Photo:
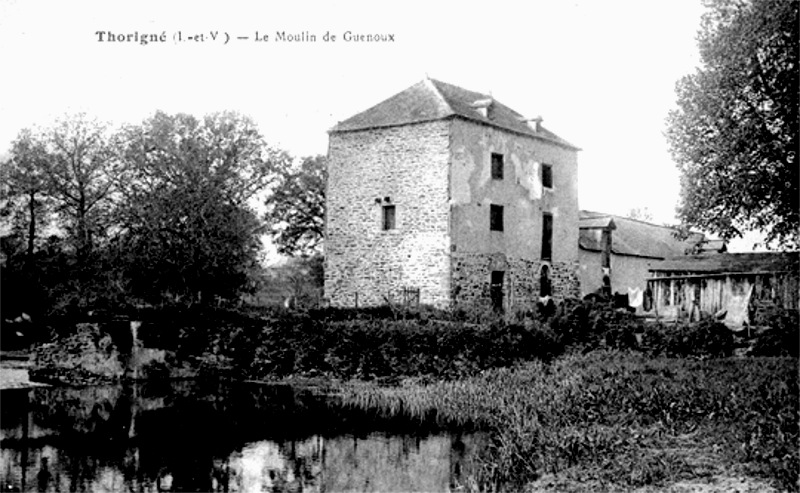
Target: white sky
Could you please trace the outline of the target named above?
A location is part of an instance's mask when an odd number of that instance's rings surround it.
[[[327,153],[327,129],[428,76],[475,91],[490,92],[495,98],[526,116],[543,115],[545,126],[584,150],[579,154],[580,208],[625,215],[632,207],[649,207],[655,222],[673,222],[679,189],[678,173],[668,153],[664,135],[666,114],[675,104],[674,83],[699,63],[695,39],[702,12],[700,0],[557,0],[473,2],[434,1],[372,2],[351,1],[241,2],[152,2],[22,1],[0,0],[0,155],[22,127],[48,123],[65,112],[84,111],[115,123],[140,121],[157,110],[202,114],[218,110],[236,110],[255,118],[267,140],[297,156]],[[95,31],[119,33],[167,33],[167,44],[99,43]],[[179,29],[185,35],[214,31],[252,38],[248,41],[174,43],[172,38]],[[364,34],[393,33],[395,43],[346,43],[340,37],[347,30]],[[296,33],[306,31],[317,36],[316,43],[281,43],[274,40],[276,30]],[[256,31],[270,35],[266,44],[252,41]],[[339,37],[335,44],[321,41],[326,30]]]

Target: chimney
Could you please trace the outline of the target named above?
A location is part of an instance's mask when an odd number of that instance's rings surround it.
[[[531,120],[533,124],[532,126],[533,130],[537,133],[541,131],[541,124],[543,120],[544,119],[540,116],[535,117]]]

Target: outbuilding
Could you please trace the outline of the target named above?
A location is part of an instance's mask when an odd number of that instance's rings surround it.
[[[798,285],[800,267],[798,252],[760,252],[756,253],[726,253],[708,256],[704,255],[683,256],[665,260],[650,267],[651,276],[648,280],[648,294],[652,293],[653,308],[657,317],[669,320],[696,320],[705,315],[715,315],[730,327],[737,328],[750,323],[750,317],[757,310],[772,306],[796,310],[800,304]]]

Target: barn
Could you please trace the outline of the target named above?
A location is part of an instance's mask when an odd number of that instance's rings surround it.
[[[798,252],[760,252],[756,253],[731,253],[685,256],[667,259],[650,266],[647,293],[657,318],[669,320],[696,320],[705,315],[716,315],[732,328],[737,328],[750,323],[751,315],[761,309],[775,306],[787,309],[797,309],[800,304]]]

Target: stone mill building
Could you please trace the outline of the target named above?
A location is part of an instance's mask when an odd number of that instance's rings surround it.
[[[332,306],[362,306],[401,302],[413,292],[419,302],[443,307],[492,306],[498,309],[514,309],[532,306],[544,295],[559,299],[580,295],[578,275],[578,247],[577,148],[543,127],[541,118],[528,119],[489,96],[428,78],[376,105],[340,123],[330,130],[329,142],[325,258],[325,295]]]

